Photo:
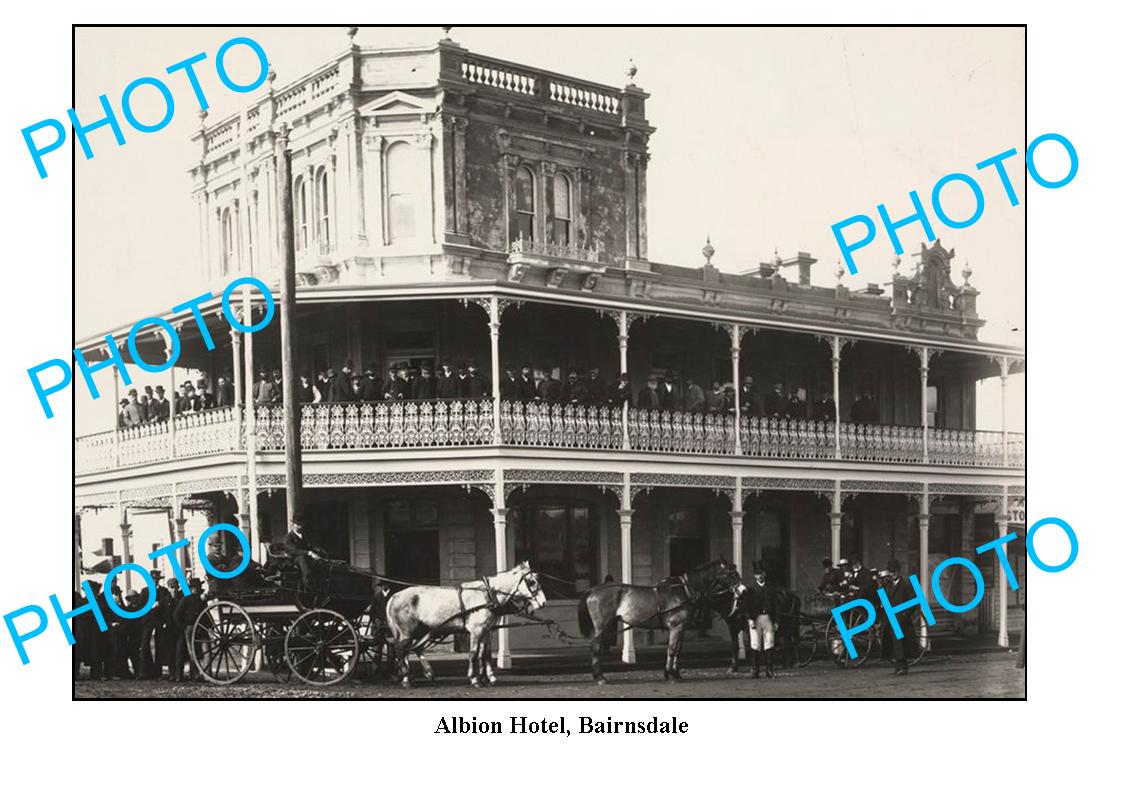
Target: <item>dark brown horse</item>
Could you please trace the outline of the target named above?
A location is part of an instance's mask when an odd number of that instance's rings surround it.
[[[592,639],[592,676],[598,684],[606,684],[600,665],[600,656],[606,632],[615,632],[618,619],[623,621],[625,628],[664,629],[669,631],[664,678],[681,680],[678,659],[686,626],[698,613],[712,611],[719,600],[727,600],[731,612],[739,608],[739,598],[745,588],[736,569],[722,559],[695,568],[679,576],[664,580],[654,586],[606,583],[593,587],[581,597],[578,606],[578,623],[583,636]]]

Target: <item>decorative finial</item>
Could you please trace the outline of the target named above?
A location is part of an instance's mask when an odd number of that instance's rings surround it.
[[[901,262],[901,258],[899,255],[895,255],[891,262],[895,276],[898,275]]]
[[[347,27],[347,35],[350,43],[353,47],[355,37],[359,29],[358,27]]]
[[[841,263],[841,260],[836,260],[837,266],[835,273],[837,279],[839,284],[841,285],[843,276],[846,272]]]
[[[205,128],[205,122],[208,116],[208,111],[204,109],[199,109],[198,113],[200,128]]]
[[[778,248],[774,248],[774,265],[778,266],[782,265],[782,259],[778,253]]]
[[[968,261],[967,261],[963,270],[962,271],[962,275],[964,279],[964,286],[970,286],[970,278],[973,273]]]
[[[638,71],[633,59],[629,58],[628,66],[626,71],[626,75],[629,81],[629,85],[634,83],[634,79]]]
[[[267,80],[271,88],[276,79],[277,75],[276,70],[271,63],[267,74]]]
[[[703,247],[702,252],[705,258],[705,267],[713,267],[711,261],[712,257],[715,253],[715,250],[711,243],[710,236],[707,234],[706,245]]]
[[[443,41],[451,41],[450,33],[453,26],[442,26],[442,31],[444,32],[444,36]]]

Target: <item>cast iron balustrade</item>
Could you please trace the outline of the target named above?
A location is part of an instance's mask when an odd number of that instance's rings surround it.
[[[304,404],[301,409],[301,445],[304,450],[456,447],[493,444],[493,402],[489,399],[460,399],[456,400],[417,400],[370,403],[334,403]],[[256,407],[256,431],[258,450],[267,451],[284,450],[284,409],[282,404]]]
[[[737,448],[733,414],[629,408],[626,436],[621,407],[532,402],[502,401],[498,409],[502,444],[516,447],[733,456]],[[491,398],[475,399],[306,404],[301,407],[301,442],[304,450],[360,449],[455,448],[494,445],[494,404]],[[167,421],[79,437],[75,444],[77,470],[80,474],[189,457],[245,450],[245,433],[241,408],[227,407],[175,417],[174,445]],[[743,417],[740,428],[742,456],[752,459],[826,461],[836,460],[835,423],[814,420]],[[1004,463],[1002,432],[946,429],[928,429],[928,465],[1025,468],[1025,435],[1008,433]],[[921,427],[842,423],[837,430],[840,460],[890,464],[925,464],[924,437]],[[284,409],[280,404],[255,407],[257,450],[267,452],[284,450]]]
[[[668,410],[629,409],[629,431],[631,447],[636,450],[675,453],[731,454],[735,452],[734,417],[723,413],[709,413]]]
[[[500,405],[500,427],[504,444],[521,446],[611,450],[622,449],[623,439],[622,411],[617,407],[567,404],[527,403],[504,401]]]

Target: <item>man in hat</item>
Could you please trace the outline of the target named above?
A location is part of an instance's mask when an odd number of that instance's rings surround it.
[[[274,369],[272,374],[273,397],[272,402],[275,404],[282,404],[284,400],[284,387],[281,369]]]
[[[787,412],[788,403],[783,393],[783,383],[780,381],[776,381],[773,386],[773,390],[765,397],[764,404],[765,415],[770,418],[782,418],[786,416]]]
[[[260,370],[258,376],[259,380],[255,390],[255,402],[259,404],[270,404],[275,402],[274,395],[274,386],[266,370]]]
[[[443,400],[453,400],[459,397],[459,383],[456,373],[454,373],[451,359],[446,357],[442,359],[440,372],[436,377],[436,397]]]
[[[584,405],[589,402],[589,395],[587,387],[584,381],[579,376],[577,369],[571,368],[568,373],[566,383],[563,388],[563,394],[562,398],[563,402],[567,404]]]
[[[353,387],[352,376],[352,362],[348,359],[343,365],[340,372],[336,377],[329,391],[329,400],[332,402],[354,402],[356,398]]]
[[[641,388],[636,401],[637,408],[641,409],[656,410],[661,408],[658,386],[658,380],[655,374],[650,374],[645,386]]]
[[[706,397],[706,411],[711,414],[722,414],[725,410],[725,393],[723,385],[719,380],[712,381],[711,390]]]
[[[762,659],[766,662],[766,677],[773,677],[772,653],[776,633],[779,627],[779,615],[775,590],[767,581],[767,576],[762,562],[755,562],[753,580],[749,583],[745,601],[745,611],[749,624],[749,633],[753,670],[752,679],[759,679]]]
[[[624,407],[625,403],[631,403],[633,399],[629,375],[625,371],[619,375],[610,395],[609,402],[612,406],[620,408]]]
[[[122,413],[123,420],[125,428],[129,428],[141,425],[143,421],[142,411],[139,403],[137,390],[135,388],[128,390],[128,402],[124,407]]]
[[[138,679],[160,679],[163,667],[159,664],[160,654],[158,639],[161,630],[168,621],[172,599],[170,591],[160,583],[164,575],[158,570],[151,570],[150,575],[156,586],[156,599],[151,609],[141,617],[140,642],[140,653]],[[140,605],[144,606],[150,600],[147,586],[140,592]]]
[[[226,373],[217,377],[215,392],[215,403],[217,407],[233,406],[234,402],[234,391],[231,378]]]
[[[821,594],[833,597],[839,595],[843,589],[844,579],[842,571],[836,567],[831,559],[828,557],[822,559],[822,563],[823,572],[818,589]]]
[[[537,399],[537,392],[533,369],[529,362],[524,362],[521,367],[521,370],[518,382],[517,394],[518,400],[525,402],[531,402]]]
[[[175,639],[174,662],[172,666],[171,679],[176,682],[182,681],[184,662],[189,663],[189,676],[192,681],[198,677],[194,659],[189,654],[190,635],[197,618],[205,610],[206,596],[202,593],[202,581],[196,577],[191,577],[188,582],[190,594],[183,596],[175,606],[172,616],[172,623]]]
[[[127,427],[125,420],[125,411],[129,404],[128,399],[121,399],[119,403],[118,414],[118,428],[123,429]]]
[[[806,401],[802,398],[798,387],[792,386],[789,390],[789,395],[787,405],[785,412],[787,417],[799,420],[807,419],[807,406]]]
[[[742,417],[759,417],[763,411],[759,394],[755,388],[754,383],[753,375],[744,375],[739,391],[739,395],[740,409]]]
[[[588,404],[595,406],[601,406],[607,404],[608,387],[600,375],[599,368],[594,366],[590,368],[585,380],[588,393]]]
[[[518,380],[514,366],[508,363],[504,365],[504,376],[501,378],[499,388],[500,399],[503,401],[515,401],[518,397]]]
[[[381,399],[382,395],[382,386],[381,381],[378,375],[378,364],[373,362],[367,365],[364,370],[358,397],[360,401],[369,402],[375,402]]]
[[[208,383],[205,379],[199,379],[196,384],[199,406],[199,410],[206,410],[215,408],[216,403],[214,396],[210,391]]]
[[[436,379],[432,373],[432,367],[428,362],[424,362],[420,367],[420,375],[413,382],[411,386],[412,392],[411,397],[416,400],[428,400],[436,397]]]
[[[835,423],[836,406],[830,390],[824,387],[820,389],[819,396],[816,400],[813,406],[812,413],[813,419],[823,422]]]
[[[683,399],[683,408],[689,412],[702,412],[706,407],[706,397],[704,392],[700,385],[698,385],[693,377],[687,376],[685,380],[686,387]]]
[[[908,659],[918,655],[919,647],[913,622],[918,606],[913,606],[895,615],[902,631],[902,638],[897,638],[889,619],[882,608],[881,634],[881,656],[883,660],[890,660],[894,663],[894,675],[908,675]],[[884,588],[886,596],[890,605],[896,606],[915,598],[914,591],[909,581],[902,576],[900,563],[896,560],[890,560],[887,565],[888,575]],[[880,599],[873,604],[880,605]]]
[[[165,391],[163,385],[158,385],[155,389],[155,395],[153,399],[150,403],[150,410],[153,414],[156,422],[165,422],[169,420],[170,416],[170,403],[165,396]]]
[[[150,422],[154,420],[153,414],[150,408],[150,397],[146,394],[141,394],[139,400],[139,406],[142,423]]]
[[[469,360],[467,367],[468,379],[469,384],[468,389],[468,397],[473,398],[483,398],[491,395],[491,387],[488,378],[480,371],[477,360],[473,358]]]
[[[136,679],[141,679],[141,624],[143,617],[122,620],[121,627],[121,665],[120,669],[123,678],[128,678],[130,675]],[[131,589],[126,593],[124,606],[125,610],[131,612],[138,612],[146,602],[135,589]]]
[[[659,380],[659,390],[660,404],[663,408],[672,409],[680,408],[682,404],[681,389],[678,383],[678,375],[673,369],[669,369]]]
[[[313,544],[305,535],[303,512],[297,511],[292,517],[290,529],[284,538],[283,543],[285,549],[294,560],[301,574],[302,584],[305,590],[315,591],[319,584],[318,571],[321,562],[327,560],[327,553],[321,548]]]
[[[562,386],[560,381],[553,376],[553,369],[549,367],[541,369],[542,378],[537,387],[537,396],[539,401],[543,403],[551,404],[560,402],[562,398]]]

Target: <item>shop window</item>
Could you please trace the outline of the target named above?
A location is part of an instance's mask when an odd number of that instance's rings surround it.
[[[511,508],[508,518],[515,541],[516,561],[529,560],[536,570],[549,576],[541,582],[547,597],[572,598],[584,592],[597,582],[597,550],[596,513],[591,505],[577,502],[545,501]]]

